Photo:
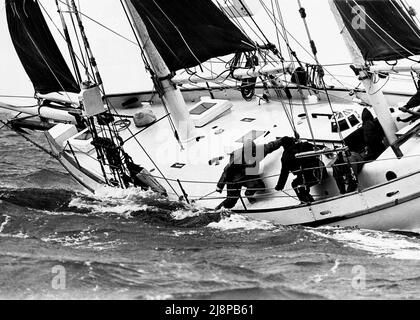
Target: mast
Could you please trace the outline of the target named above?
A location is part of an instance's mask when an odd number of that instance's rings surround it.
[[[157,85],[160,86],[162,98],[164,103],[168,108],[172,120],[176,130],[176,134],[179,138],[181,142],[187,142],[195,138],[196,138],[195,127],[190,116],[189,112],[181,92],[171,81],[172,75],[169,69],[160,54],[151,40],[146,27],[140,16],[135,9],[130,0],[121,0],[124,6],[132,24],[133,25],[137,36],[140,40],[143,46],[143,49],[146,54],[155,74]]]
[[[70,56],[72,62],[76,77],[76,81],[80,84],[82,83],[82,79],[80,71],[78,66],[77,61],[72,43],[65,19],[59,3],[58,0],[55,0],[58,12],[60,16],[61,21],[68,48]]]
[[[375,83],[372,73],[365,66],[365,61],[358,47],[346,27],[338,9],[333,0],[329,0],[331,9],[334,15],[349,52],[352,58],[354,65],[352,68],[359,77],[359,79],[362,83],[368,96],[370,103],[374,109],[378,119],[383,129],[388,142],[392,146],[397,140],[397,135],[396,137],[397,128],[389,110],[388,104],[382,90],[382,85]],[[400,150],[393,147],[394,152],[398,158],[402,156],[402,155]]]
[[[94,77],[97,85],[102,87],[103,90],[103,84],[102,80],[97,63],[92,51],[90,44],[86,35],[84,26],[83,25],[81,17],[75,2],[74,0],[71,0],[71,5],[73,9],[73,12],[77,20],[80,31],[89,61],[91,65],[94,69],[95,73]]]

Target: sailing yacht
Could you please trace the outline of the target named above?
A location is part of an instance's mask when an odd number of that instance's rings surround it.
[[[259,174],[266,187],[257,190],[254,202],[242,196],[232,211],[257,219],[267,220],[283,225],[356,227],[380,230],[420,230],[420,169],[417,164],[420,153],[420,121],[414,111],[412,116],[398,111],[411,96],[383,91],[383,83],[395,73],[411,72],[415,78],[420,70],[416,57],[420,52],[420,30],[413,11],[404,1],[344,0],[330,0],[330,5],[353,59],[354,76],[364,87],[350,88],[329,85],[324,79],[326,70],[318,60],[317,49],[306,20],[307,13],[299,1],[301,18],[306,27],[313,63],[301,62],[288,39],[288,33],[281,14],[281,1],[271,10],[261,2],[265,10],[270,11],[278,36],[278,45],[268,39],[253,18],[253,12],[244,0],[219,1],[203,0],[122,0],[122,5],[141,49],[141,56],[154,84],[154,91],[107,95],[78,7],[74,0],[56,1],[72,66],[68,66],[49,29],[38,1],[5,0],[9,31],[17,53],[35,89],[36,105],[23,108],[0,102],[0,107],[15,113],[4,124],[57,159],[75,180],[92,192],[104,187],[150,189],[165,198],[184,202],[192,206],[214,209],[227,197],[226,192],[216,193],[216,184],[232,154],[250,140],[260,146],[285,136],[291,136],[319,147],[313,152],[297,154],[296,158],[317,157],[326,175],[310,190],[315,202],[301,203],[291,186],[291,176],[283,192],[274,190],[281,170],[282,148],[271,153],[261,162]],[[349,154],[349,146],[357,145],[358,151],[363,152],[361,111],[365,108],[371,110],[384,130],[387,149],[375,161],[362,161],[363,169],[357,174],[357,190],[341,194],[334,175],[334,165],[338,158]],[[31,138],[32,130],[44,131],[49,147],[48,151]],[[262,35],[258,41],[252,40],[245,32],[244,24],[250,25]],[[67,11],[75,21],[74,30],[69,30],[64,15]],[[70,31],[77,35],[80,51],[73,43]],[[286,53],[280,50],[281,42],[287,47]],[[350,171],[353,163],[347,163]]]

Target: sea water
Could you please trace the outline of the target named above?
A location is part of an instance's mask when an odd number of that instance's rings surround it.
[[[225,212],[216,212],[175,202],[171,202],[152,193],[135,190],[117,190],[104,187],[95,194],[91,194],[81,188],[63,169],[58,162],[23,140],[17,134],[3,129],[0,133],[0,299],[277,299],[420,299],[420,234],[403,234],[353,229],[286,227]]]

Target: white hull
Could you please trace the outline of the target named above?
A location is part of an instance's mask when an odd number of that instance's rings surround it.
[[[318,198],[312,205],[300,205],[296,199],[278,193],[272,198],[266,193],[261,194],[256,204],[250,204],[247,200],[239,201],[233,211],[256,219],[266,220],[282,225],[329,226],[352,227],[381,230],[397,230],[416,231],[420,230],[420,194],[420,173],[417,167],[417,159],[409,156],[420,154],[420,141],[415,137],[402,148],[408,157],[398,161],[389,149],[382,157],[388,161],[366,164],[360,179],[359,187],[361,191],[344,195],[339,195],[332,176],[322,187],[317,187],[312,190],[321,194],[328,191],[329,199]],[[126,144],[125,148],[137,163],[140,163],[151,172],[157,163],[166,178],[163,178],[154,170],[155,178],[164,186],[174,201],[184,192],[176,182],[178,178],[190,201],[204,207],[213,208],[223,200],[225,194],[219,195],[212,192],[224,166],[223,162],[217,167],[208,165],[209,155],[198,161],[187,163],[185,155],[173,139],[156,142],[156,136],[165,132],[167,124],[162,122],[149,129],[145,134],[140,133],[137,137],[145,148],[152,152],[148,155],[157,162],[152,163],[138,147],[137,143],[133,139]],[[77,181],[91,191],[95,191],[105,183],[100,171],[92,156],[84,157],[83,153],[77,153],[78,164],[70,152],[59,152],[59,148],[54,141],[50,141],[54,153],[58,155],[61,163]],[[269,177],[279,173],[281,153],[276,153],[266,161],[265,176]],[[249,115],[247,108],[255,108],[255,102],[249,106],[243,105],[236,111],[231,112],[236,119]],[[159,157],[159,149],[155,146],[170,148],[170,158]],[[390,170],[396,173],[398,178],[389,182],[385,178],[385,173]],[[176,162],[185,162],[185,169],[173,169],[169,165]],[[277,177],[266,179],[267,188],[274,188]],[[221,119],[214,122],[208,126],[226,126]],[[243,133],[254,127],[261,127],[257,120],[254,126],[246,125]],[[117,110],[128,115],[136,110]],[[280,134],[288,134],[280,132],[267,138],[267,142]],[[294,192],[289,189],[288,194],[294,196]],[[190,97],[192,102],[197,98],[197,92],[194,98]],[[271,116],[280,116],[276,111]],[[266,106],[271,110],[277,110],[271,106]],[[133,133],[140,131],[132,127]],[[187,148],[189,153],[195,149]],[[205,137],[208,133],[201,131]],[[245,112],[236,116],[235,113]],[[165,144],[159,146],[155,143]],[[390,97],[397,100],[397,97]]]
[[[420,192],[416,192],[414,187],[419,185],[420,181],[420,171],[418,173],[378,186],[366,190],[338,197],[324,201],[316,202],[311,205],[285,208],[269,212],[240,212],[246,214],[255,219],[259,219],[271,221],[283,225],[303,225],[315,227],[328,225],[338,227],[355,227],[364,229],[383,230],[395,230],[420,231]]]
[[[420,186],[420,171],[413,176],[405,177],[393,182],[364,191],[338,197],[326,201],[316,202],[311,205],[301,205],[287,208],[252,210],[236,210],[236,212],[257,220],[264,220],[284,226],[301,225],[313,227],[325,226],[346,227],[386,231],[391,230],[420,231],[420,192],[413,193],[413,186]],[[81,171],[77,165],[67,157],[60,155],[60,162],[67,171],[83,186],[93,192],[103,186],[105,182],[86,171]]]

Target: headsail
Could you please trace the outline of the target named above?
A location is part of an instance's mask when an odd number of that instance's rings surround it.
[[[211,58],[228,54],[255,50],[255,44],[245,35],[209,0],[179,0],[175,1],[161,0],[130,0],[143,21],[153,42],[170,70],[174,71],[195,66]]]
[[[68,67],[53,37],[43,16],[38,3],[36,0],[6,0],[6,8],[9,30],[14,46],[26,72],[31,80],[36,91],[42,94],[60,91],[64,91],[78,93],[80,89]]]
[[[363,56],[366,61],[378,61],[397,60],[420,54],[420,30],[408,13],[400,4],[398,0],[333,0],[334,4],[338,10],[343,21],[346,27],[354,41],[359,48]]]

